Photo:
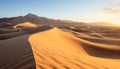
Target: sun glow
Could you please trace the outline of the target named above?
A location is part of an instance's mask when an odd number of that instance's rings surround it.
[[[120,25],[120,21],[116,21],[116,24],[119,25]]]

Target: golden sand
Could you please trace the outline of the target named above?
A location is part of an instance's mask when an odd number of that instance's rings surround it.
[[[88,41],[80,38],[78,38],[61,30],[57,28],[53,28],[53,29],[47,31],[41,32],[34,34],[29,37],[29,41],[31,45],[33,52],[36,64],[36,68],[39,69],[43,69],[41,68],[48,69],[120,69],[120,59],[119,52],[120,54],[120,49],[119,45],[112,45],[104,44],[93,42]],[[85,34],[84,38],[86,36]],[[89,35],[88,37],[90,37]]]

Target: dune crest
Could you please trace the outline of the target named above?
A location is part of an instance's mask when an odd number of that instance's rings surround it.
[[[116,68],[118,69],[120,64],[119,65],[120,59],[118,58],[120,58],[119,54],[120,52],[120,48],[117,46],[110,46],[103,44],[99,44],[90,42],[79,38],[75,37],[74,36],[62,31],[61,30],[57,28],[53,28],[53,29],[46,31],[34,34],[29,37],[29,41],[31,45],[34,56],[36,63],[36,68],[39,69],[45,68],[46,69],[58,68],[59,69],[112,69]]]
[[[14,28],[25,27],[31,28],[35,28],[39,27],[35,24],[29,22],[25,22],[23,23],[18,24],[12,27]]]

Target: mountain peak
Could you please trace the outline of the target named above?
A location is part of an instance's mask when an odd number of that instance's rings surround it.
[[[31,13],[27,13],[29,14],[25,15],[25,17],[35,17],[33,16],[37,17],[35,16],[39,17],[36,15]]]

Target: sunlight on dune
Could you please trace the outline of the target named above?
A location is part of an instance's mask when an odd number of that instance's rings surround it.
[[[28,22],[23,22],[25,23],[16,24],[18,25],[13,26],[13,28],[25,27],[32,28],[37,28],[38,26],[32,23]]]
[[[108,69],[120,68],[119,65],[120,60],[115,58],[120,57],[120,56],[118,56],[120,52],[120,48],[116,46],[111,46],[104,44],[99,44],[91,42],[75,37],[74,36],[60,30],[61,29],[55,28],[54,29],[38,33],[34,34],[29,37],[29,41],[32,47],[33,52],[36,63],[36,65],[37,69],[45,68],[46,69],[51,69],[55,68],[62,69],[85,69],[97,69],[95,68],[101,69],[105,69],[110,68]]]

